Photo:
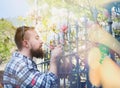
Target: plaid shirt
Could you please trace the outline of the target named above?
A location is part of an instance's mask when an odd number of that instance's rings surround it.
[[[57,76],[50,72],[46,73],[42,73],[38,71],[37,67],[34,61],[33,61],[29,58],[25,56],[20,54],[21,53],[15,52],[12,57],[10,61],[6,66],[4,74],[3,79],[4,88],[57,88],[57,83],[58,79]]]

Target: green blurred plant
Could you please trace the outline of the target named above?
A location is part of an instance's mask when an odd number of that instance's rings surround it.
[[[14,45],[13,38],[15,30],[15,28],[12,24],[12,23],[4,19],[0,19],[0,63],[4,62],[2,61],[6,61],[10,58],[11,50],[13,49]]]

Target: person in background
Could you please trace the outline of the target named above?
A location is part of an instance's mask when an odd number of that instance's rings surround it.
[[[58,56],[59,58],[62,54],[62,49],[61,45],[56,46],[52,51],[51,54],[50,64],[49,71],[45,73],[40,72],[37,68],[37,66],[35,62],[33,61],[33,57],[39,58],[43,58],[44,54],[44,53],[42,49],[42,45],[43,43],[41,39],[42,36],[39,36],[35,30],[35,28],[34,27],[22,26],[17,28],[14,39],[15,39],[15,42],[18,49],[18,51],[15,51],[12,56],[10,60],[7,64],[4,73],[3,78],[3,82],[4,88],[57,88],[58,77],[57,74],[57,66]]]
[[[120,42],[115,39],[112,35],[107,32],[98,24],[95,24],[91,26],[88,32],[88,37],[89,41],[93,42],[93,44],[91,48],[88,52],[88,57],[89,73],[89,78],[91,83],[98,88],[98,87],[102,86],[102,88],[120,88],[120,81],[119,83],[120,77],[120,66],[110,57],[110,53],[111,51],[116,53],[119,57],[120,55]]]

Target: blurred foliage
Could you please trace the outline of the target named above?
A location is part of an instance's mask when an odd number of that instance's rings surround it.
[[[91,0],[39,0],[41,1],[37,0],[36,1],[37,3],[36,2],[35,4],[35,0],[28,0],[28,1],[30,5],[35,5],[36,3],[38,7],[38,8],[47,3],[49,6],[49,8],[47,10],[45,8],[44,11],[40,11],[41,15],[42,14],[46,11],[47,13],[48,14],[44,14],[44,17],[50,16],[50,12],[51,8],[55,7],[56,8],[66,8],[68,10],[68,14],[70,12],[74,13],[74,14],[77,18],[84,17],[84,16],[92,20],[95,20],[97,19],[95,19],[94,14],[97,14],[98,15],[98,19],[97,20],[100,21],[106,21],[107,17],[106,19],[104,12],[105,10],[106,9],[102,7],[98,7],[98,5],[96,5],[92,2],[94,2],[94,0],[90,1]]]
[[[1,64],[3,61],[7,61],[10,57],[11,53],[11,49],[12,50],[14,46],[14,44],[13,40],[14,42],[13,37],[15,32],[15,28],[12,24],[12,23],[2,18],[1,20],[0,18],[0,60]]]

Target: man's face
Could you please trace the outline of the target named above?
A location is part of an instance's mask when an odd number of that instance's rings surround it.
[[[40,40],[40,35],[39,37],[35,30],[31,30],[30,32],[29,30],[29,36],[30,34],[29,39],[30,52],[33,57],[39,58],[43,58],[44,54],[43,50],[42,49],[42,45],[43,43],[41,39]]]

